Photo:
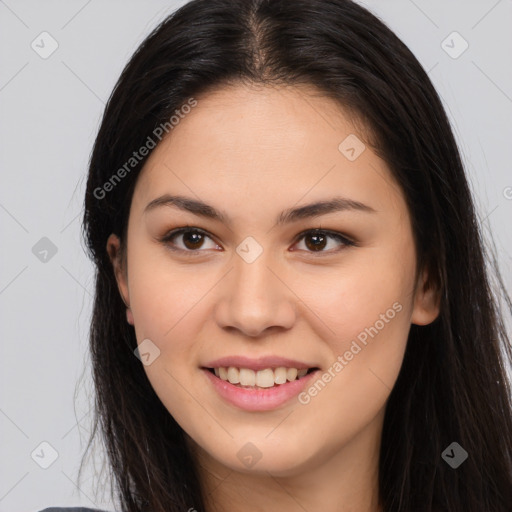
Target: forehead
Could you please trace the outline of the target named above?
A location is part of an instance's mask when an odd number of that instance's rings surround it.
[[[198,104],[180,117],[179,121],[151,154],[139,177],[134,196],[134,206],[142,208],[159,193],[180,193],[199,196],[206,202],[220,205],[228,200],[235,206],[270,207],[278,201],[288,205],[304,199],[313,200],[335,192],[365,202],[372,198],[377,209],[383,206],[378,203],[389,199],[389,194],[400,194],[385,162],[378,157],[366,143],[366,133],[360,133],[361,125],[335,101],[308,87],[254,87],[241,85],[222,88],[195,98]]]

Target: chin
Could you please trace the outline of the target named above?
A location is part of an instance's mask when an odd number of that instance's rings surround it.
[[[215,450],[210,453],[218,462],[234,471],[255,475],[259,474],[268,476],[269,472],[272,476],[281,477],[290,477],[301,473],[309,466],[313,456],[309,456],[301,443],[290,442],[286,444],[281,443],[277,446],[273,443],[262,441],[258,441],[258,438],[253,438],[253,441],[235,442],[235,457],[226,457],[227,450],[223,449],[220,453],[217,446]]]

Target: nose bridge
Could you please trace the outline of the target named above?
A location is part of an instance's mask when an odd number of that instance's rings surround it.
[[[272,262],[269,257],[261,255],[255,261],[247,262],[243,258],[239,258],[235,263],[232,277],[233,283],[233,287],[231,292],[238,305],[247,302],[255,304],[257,303],[269,305],[273,298],[273,294],[271,288],[275,286],[274,280],[276,279],[274,273],[270,271]]]
[[[279,272],[271,255],[271,251],[262,251],[255,257],[253,252],[251,257],[244,257],[255,249],[249,245],[249,251],[239,253],[233,260],[234,267],[227,278],[219,308],[218,322],[223,327],[233,327],[250,336],[257,336],[264,330],[270,327],[278,326],[288,328],[292,325],[295,317],[295,308],[292,301],[293,295],[279,277]],[[248,248],[241,243],[237,251]]]

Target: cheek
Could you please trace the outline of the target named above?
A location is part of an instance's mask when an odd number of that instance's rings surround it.
[[[302,413],[301,434],[318,430],[318,418],[322,417],[322,427],[327,451],[337,449],[372,422],[383,410],[399,373],[409,333],[411,308],[409,294],[398,274],[391,273],[385,278],[378,279],[376,274],[367,274],[348,275],[335,286],[331,284],[330,293],[319,294],[315,306],[309,305],[322,316],[322,320],[334,331],[322,329],[325,343],[328,347],[329,359],[319,375],[299,397]],[[315,441],[311,440],[303,449],[315,451]]]
[[[330,329],[325,331],[333,348],[344,350],[347,342],[358,338],[363,342],[369,335],[368,330],[376,334],[374,326],[379,333],[384,331],[391,336],[407,327],[408,321],[401,321],[412,312],[413,300],[411,292],[413,287],[414,267],[412,258],[396,258],[397,249],[390,246],[389,250],[370,250],[353,253],[338,269],[334,268],[328,269],[324,272],[317,272],[309,278],[298,279],[295,289],[304,301]]]
[[[395,246],[373,252],[369,251],[363,256],[361,252],[345,269],[315,278],[314,282],[302,281],[301,293],[308,305],[318,316],[317,325],[325,325],[330,328],[319,327],[319,333],[329,348],[330,358],[328,365],[331,374],[325,377],[329,382],[324,388],[331,390],[324,392],[322,383],[317,384],[317,390],[311,390],[314,397],[321,389],[323,397],[317,400],[327,406],[331,400],[338,401],[342,395],[346,404],[360,409],[364,399],[366,411],[370,414],[381,407],[391,391],[400,369],[407,342],[413,305],[411,292],[414,278],[414,255],[409,247],[402,247],[402,258],[397,258],[394,254],[400,254]],[[311,397],[306,395],[305,402]]]
[[[146,343],[150,348],[149,352],[156,354],[149,364],[144,364],[144,370],[153,389],[167,409],[186,431],[194,428],[194,418],[200,417],[204,413],[193,398],[199,392],[191,385],[191,375],[196,374],[195,364],[198,359],[197,354],[201,348],[196,341],[201,338],[200,329],[204,322],[204,314],[202,298],[213,285],[202,279],[194,278],[193,273],[181,269],[176,265],[171,266],[165,257],[151,258],[150,251],[139,250],[133,252],[128,271],[130,288],[130,299],[134,316],[136,337],[139,344]]]
[[[158,248],[153,247],[149,246],[134,249],[129,255],[129,265],[128,270],[130,290],[130,297],[137,333],[137,339],[150,338],[161,344],[161,350],[167,350],[171,345],[174,350],[179,351],[186,348],[179,340],[191,340],[190,334],[201,325],[192,319],[196,313],[195,308],[213,283],[209,284],[210,279],[207,273],[202,272],[203,278],[199,279],[195,273],[192,265],[181,265],[174,263]],[[167,342],[173,340],[172,344]]]
[[[204,279],[194,278],[193,272],[170,262],[165,256],[155,254],[159,251],[138,249],[130,254],[128,273],[130,289],[130,300],[134,317],[136,337],[139,344],[149,339],[150,352],[156,354],[150,364],[144,365],[144,369],[153,389],[167,409],[185,430],[194,430],[194,419],[204,413],[192,396],[197,396],[197,391],[191,387],[190,379],[199,348],[196,341],[200,338],[200,330],[204,322],[204,314],[201,299],[213,284]]]

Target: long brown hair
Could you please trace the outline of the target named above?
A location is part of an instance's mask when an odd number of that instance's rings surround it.
[[[386,512],[510,512],[512,508],[512,393],[505,369],[512,359],[511,347],[486,266],[485,246],[458,149],[443,106],[427,74],[412,53],[386,25],[367,10],[351,0],[193,0],[165,19],[143,42],[124,69],[107,104],[90,160],[82,231],[97,272],[90,343],[95,389],[95,419],[88,449],[99,434],[105,445],[115,490],[125,512],[205,510],[200,482],[181,429],[155,394],[134,351],[137,345],[133,327],[126,323],[125,310],[106,250],[107,237],[115,232],[124,242],[133,189],[146,156],[104,194],[106,184],[137,148],[189,98],[229,83],[246,82],[265,84],[310,84],[356,114],[372,134],[367,142],[386,161],[403,191],[411,215],[419,265],[428,267],[432,286],[441,290],[440,316],[429,326],[412,325],[400,374],[387,403],[379,465],[381,499]],[[468,459],[455,470],[442,459],[442,451],[455,441],[469,453]],[[497,288],[512,313],[512,304],[496,270]]]

